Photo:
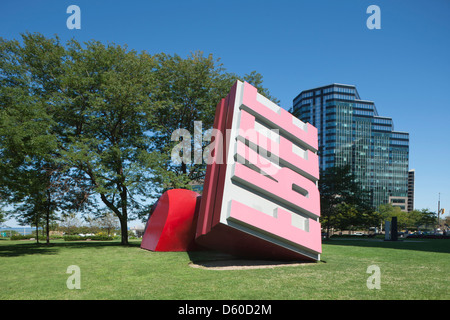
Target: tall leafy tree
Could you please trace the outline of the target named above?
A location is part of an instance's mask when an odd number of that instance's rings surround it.
[[[152,194],[148,184],[151,180],[151,141],[149,137],[155,110],[151,106],[151,97],[154,87],[152,69],[154,65],[152,57],[145,53],[139,53],[114,44],[105,45],[96,41],[87,42],[85,49],[78,41],[72,40],[67,49],[67,57],[61,82],[62,92],[55,97],[54,104],[59,111],[54,120],[60,124],[60,133],[62,148],[61,157],[65,163],[89,185],[89,190],[98,195],[104,205],[118,216],[121,226],[121,244],[128,244],[127,225],[133,211],[144,207],[137,197]]]
[[[195,121],[201,121],[204,131],[212,126],[216,105],[226,94],[238,76],[226,72],[221,64],[211,56],[204,57],[202,53],[195,53],[185,59],[175,55],[139,53],[124,46],[93,41],[82,44],[73,39],[63,46],[58,38],[46,38],[39,34],[23,34],[22,45],[17,41],[0,40],[0,153],[3,161],[0,167],[1,190],[4,201],[15,202],[30,201],[29,205],[23,207],[23,212],[42,212],[37,203],[47,202],[47,217],[57,210],[70,211],[74,208],[92,208],[102,205],[112,211],[120,221],[123,244],[127,244],[127,222],[140,213],[149,211],[146,199],[158,196],[166,188],[189,186],[191,181],[201,181],[205,165],[187,163],[173,164],[170,158],[170,151],[174,144],[170,137],[173,131],[180,128],[193,133]],[[268,93],[262,86],[262,76],[252,73],[243,79],[253,81],[258,89]],[[30,185],[40,186],[32,195]]]
[[[51,128],[53,124],[46,100],[43,96],[45,83],[39,81],[39,77],[31,70],[30,65],[38,60],[33,56],[36,47],[57,48],[52,42],[40,36],[35,43],[35,47],[21,46],[18,41],[7,41],[0,38],[0,152],[2,160],[0,166],[0,191],[5,202],[18,204],[17,212],[24,214],[18,219],[24,222],[32,221],[38,226],[41,217],[46,218],[47,226],[52,216],[53,206],[50,184],[52,177],[48,174],[58,170],[49,170],[50,167],[55,167],[54,162],[56,146],[56,140]],[[28,34],[24,38],[25,44],[30,39]],[[52,50],[44,50],[51,57]]]
[[[41,177],[33,176],[31,180],[31,185],[26,186],[29,188],[27,193],[22,195],[18,204],[14,206],[15,215],[20,224],[35,226],[36,232],[36,242],[39,243],[39,227],[45,226],[46,234],[46,243],[50,244],[49,233],[49,229],[50,221],[55,220],[55,207],[56,203],[52,198],[52,192],[48,186],[48,176],[46,176],[45,172],[41,172]],[[35,172],[30,174],[36,174]]]
[[[327,227],[327,237],[332,227],[343,229],[352,226],[361,226],[376,225],[379,218],[371,207],[370,202],[370,193],[361,189],[360,185],[356,181],[356,179],[349,166],[336,167],[331,167],[321,172],[319,183],[319,189],[321,196],[321,223]]]

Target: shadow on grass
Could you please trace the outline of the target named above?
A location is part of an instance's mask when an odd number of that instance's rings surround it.
[[[60,249],[69,248],[84,248],[101,249],[107,247],[139,247],[141,242],[131,242],[127,245],[123,245],[117,241],[75,241],[71,242],[61,241],[50,242],[50,244],[41,243],[37,243],[33,241],[23,240],[21,241],[15,241],[10,243],[2,242],[0,245],[0,257],[14,257],[26,255],[34,255],[38,254],[47,255],[56,255]]]
[[[407,250],[424,251],[429,252],[450,253],[450,239],[417,239],[393,241],[385,241],[381,239],[343,239],[336,239],[324,240],[323,244],[329,245],[352,246],[366,247],[379,248],[385,248]]]
[[[228,254],[210,250],[201,250],[199,251],[189,251],[188,254],[192,264],[191,266],[204,269],[215,270],[237,270],[248,269],[269,268],[293,265],[292,266],[311,264],[315,264],[315,262],[307,261],[289,261],[285,260],[283,261],[256,259],[247,259],[242,257],[238,257]]]
[[[38,244],[34,242],[28,242],[26,243],[20,243],[4,244],[0,245],[0,257],[14,257],[26,255],[45,254],[49,255],[58,253],[56,249],[51,246],[47,246],[43,244]]]

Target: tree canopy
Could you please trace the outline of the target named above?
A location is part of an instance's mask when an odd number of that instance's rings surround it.
[[[379,212],[383,220],[390,220],[394,217],[397,217],[397,224],[399,229],[419,230],[421,228],[426,229],[430,228],[434,228],[437,224],[437,217],[435,213],[427,209],[418,210],[414,210],[410,212],[406,212],[402,211],[399,207],[394,206],[390,204],[383,204],[378,208],[378,212]]]
[[[57,210],[68,214],[75,210],[98,210],[106,207],[117,216],[120,222],[123,244],[127,244],[127,224],[130,219],[148,214],[152,202],[166,189],[176,187],[189,187],[192,181],[202,181],[206,164],[190,163],[174,164],[170,158],[170,150],[174,144],[170,137],[173,131],[180,128],[193,132],[196,120],[202,123],[202,130],[211,129],[217,103],[226,96],[232,84],[238,79],[248,81],[269,98],[278,103],[262,85],[262,76],[255,71],[241,77],[226,71],[218,59],[196,52],[186,58],[160,53],[152,55],[146,52],[138,52],[113,43],[105,44],[95,40],[83,43],[71,39],[64,46],[58,37],[47,38],[38,33],[22,35],[22,41],[0,39],[0,158],[0,201],[16,205],[15,211],[24,222],[41,223],[38,217],[46,217],[48,222]]]
[[[344,166],[340,167],[330,167],[322,171],[319,182],[319,189],[321,197],[321,224],[326,227],[328,237],[330,228],[343,229],[350,229],[354,227],[366,228],[376,225],[380,222],[380,215],[371,207],[370,200],[371,194],[361,188],[349,166]]]

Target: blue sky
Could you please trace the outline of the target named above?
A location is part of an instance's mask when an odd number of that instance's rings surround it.
[[[18,0],[0,3],[0,37],[18,39],[23,32],[39,32],[49,37],[56,34],[64,41],[73,37],[81,41],[93,39],[122,45],[127,44],[130,49],[152,53],[163,52],[185,56],[191,52],[200,50],[221,60],[227,70],[242,75],[255,70],[263,75],[265,87],[281,101],[281,106],[287,109],[291,107],[293,98],[302,90],[333,83],[355,84],[362,99],[374,101],[381,116],[393,117],[396,130],[410,132],[410,168],[416,170],[415,208],[428,208],[437,212],[438,193],[441,193],[441,207],[448,207],[446,214],[450,211],[450,25],[450,0],[414,1],[398,0],[286,1],[243,0],[237,1],[201,0],[103,1],[65,0],[43,1],[22,1]],[[66,25],[68,5],[79,5],[81,12],[81,30],[69,30]],[[365,12],[369,5],[378,5],[381,11],[381,29],[368,30],[366,22],[370,15]]]

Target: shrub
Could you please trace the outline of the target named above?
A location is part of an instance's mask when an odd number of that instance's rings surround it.
[[[29,240],[31,238],[35,238],[35,236],[30,234],[28,235],[24,235],[16,234],[11,236],[10,240]]]
[[[101,241],[108,240],[113,240],[113,237],[111,236],[106,235],[108,234],[97,234],[97,235],[89,237],[87,238],[90,238],[92,240],[103,240]]]
[[[67,235],[63,236],[64,241],[76,241],[85,240],[86,238],[82,236],[76,235]]]
[[[113,240],[113,237],[105,234],[99,234],[91,236],[69,235],[66,235],[63,237],[64,241],[76,241],[93,240],[102,241]]]
[[[423,239],[450,239],[450,235],[408,235],[407,239],[408,238]]]

